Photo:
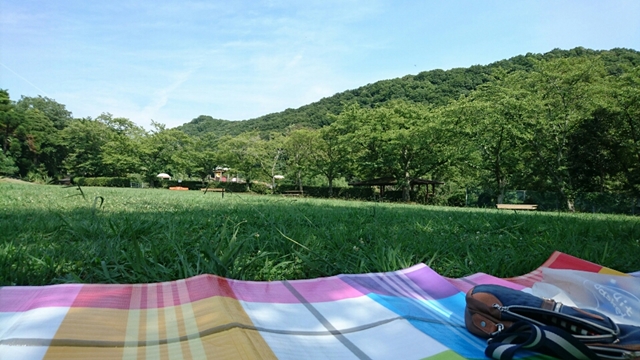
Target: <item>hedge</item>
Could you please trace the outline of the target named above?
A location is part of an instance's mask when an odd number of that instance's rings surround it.
[[[81,177],[73,178],[73,183],[77,185],[84,186],[109,187],[130,187],[131,179],[124,177],[101,177],[89,178]]]
[[[370,187],[352,187],[348,188],[334,187],[333,190],[333,198],[371,200],[374,196],[374,190]],[[303,189],[304,194],[312,197],[325,198],[329,198],[329,187],[319,187],[305,186]],[[298,186],[292,185],[281,185],[276,188],[277,193],[282,193],[286,191],[299,190]]]

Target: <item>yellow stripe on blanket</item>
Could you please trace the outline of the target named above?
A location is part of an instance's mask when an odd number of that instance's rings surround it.
[[[72,307],[59,328],[46,353],[45,359],[174,359],[275,358],[274,354],[257,330],[239,302],[233,298],[221,296],[215,296],[191,302],[185,280],[179,280],[174,283],[174,287],[169,283],[141,285],[132,285],[129,310],[102,308]],[[174,303],[173,289],[177,289],[179,304]]]
[[[211,298],[201,300],[193,303],[193,308],[201,334],[204,348],[209,358],[244,358],[251,359],[262,358],[267,359],[276,358],[271,349],[264,340],[257,330],[251,329],[253,323],[237,300],[225,297],[216,296]]]

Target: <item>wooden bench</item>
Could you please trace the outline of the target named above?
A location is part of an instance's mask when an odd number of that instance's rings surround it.
[[[169,187],[169,190],[188,191],[189,189],[188,187],[184,187],[176,186],[174,187]]]
[[[200,190],[205,194],[208,192],[219,192],[222,194],[222,198],[224,198],[225,189],[223,188],[204,188]]]
[[[534,204],[496,204],[497,209],[516,210],[537,210],[538,205]]]
[[[284,191],[282,194],[282,195],[287,196],[299,196],[303,195],[303,191],[293,190],[289,191]]]

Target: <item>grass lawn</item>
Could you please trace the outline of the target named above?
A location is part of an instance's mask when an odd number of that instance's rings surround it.
[[[533,270],[557,250],[626,272],[640,270],[640,217],[618,215],[521,212],[487,209],[453,208],[411,205],[226,193],[223,199],[219,193],[118,188],[83,188],[84,198],[77,188],[12,183],[0,181],[0,285],[38,285],[67,282],[104,283],[127,283],[166,281],[207,273],[238,279],[265,280],[309,278],[344,273],[359,273],[397,270],[423,261],[444,276],[457,277],[481,271],[502,277],[519,275]]]

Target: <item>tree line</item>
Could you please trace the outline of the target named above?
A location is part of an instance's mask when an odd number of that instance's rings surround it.
[[[331,188],[337,180],[360,180],[389,176],[396,178],[406,200],[409,195],[409,181],[413,178],[430,178],[463,187],[479,187],[493,189],[500,203],[507,189],[525,189],[560,193],[568,209],[573,209],[573,202],[579,192],[622,193],[640,197],[640,59],[635,51],[602,52],[582,51],[570,56],[524,57],[514,63],[498,62],[487,71],[472,70],[483,80],[469,82],[467,91],[459,91],[443,101],[412,100],[406,96],[393,97],[393,83],[387,80],[389,95],[382,101],[365,103],[362,96],[342,101],[339,110],[324,112],[321,124],[310,124],[308,118],[262,128],[248,128],[234,135],[221,130],[186,134],[183,128],[169,129],[155,122],[148,132],[128,119],[104,113],[94,118],[74,119],[65,106],[45,97],[24,97],[13,103],[6,90],[0,91],[0,139],[2,143],[0,174],[25,178],[78,176],[93,177],[106,176],[121,177],[136,174],[151,182],[160,171],[182,178],[206,178],[217,167],[226,167],[246,180],[273,182],[275,175],[285,175],[285,180],[300,187],[320,180]],[[436,93],[446,92],[446,88],[437,88],[437,72],[429,72],[429,83]],[[465,85],[463,76],[455,80]]]
[[[571,57],[600,57],[609,73],[618,73],[626,66],[635,66],[640,64],[640,52],[629,49],[594,50],[579,47],[569,50],[555,49],[544,54],[530,53],[502,60],[486,65],[476,65],[466,68],[454,68],[446,71],[439,69],[421,72],[415,75],[407,75],[400,78],[379,81],[333,95],[296,109],[287,109],[281,112],[269,114],[253,119],[241,121],[231,121],[213,118],[207,115],[202,115],[177,128],[188,134],[197,136],[209,132],[213,132],[223,135],[234,135],[253,130],[265,133],[272,131],[280,131],[292,125],[315,129],[323,127],[331,123],[331,119],[328,114],[337,115],[342,111],[344,103],[356,103],[363,107],[375,107],[392,100],[400,100],[437,106],[443,106],[463,95],[467,95],[481,85],[494,80],[493,74],[498,68],[509,73],[516,71],[532,72],[536,63]]]

